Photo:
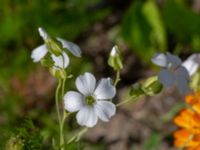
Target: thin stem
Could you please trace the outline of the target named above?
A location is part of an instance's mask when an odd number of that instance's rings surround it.
[[[65,139],[63,134],[64,124],[65,120],[68,115],[65,111],[64,107],[61,109],[63,110],[62,119],[60,123],[60,142],[61,150],[64,150],[64,145]],[[61,83],[62,83],[61,94],[62,99],[64,95],[65,85],[66,78],[64,78]],[[61,102],[63,103],[63,101]],[[65,105],[61,105],[63,106]]]
[[[61,115],[59,109],[59,93],[61,86],[61,80],[59,79],[58,85],[56,91],[56,109],[58,117],[59,124],[61,121]]]
[[[59,94],[62,83],[62,81],[60,78],[58,81],[58,85],[56,91],[56,108],[59,124],[59,130],[60,134],[59,132],[60,138],[60,147],[62,147],[63,139],[62,141],[63,138],[61,137],[63,136],[61,130],[62,132],[61,128],[62,126],[61,125],[62,119],[61,121],[61,116],[59,108]],[[62,148],[60,149],[63,150]]]
[[[75,135],[69,139],[67,143],[69,144],[70,143],[73,141],[78,142],[82,136],[88,129],[89,128],[85,127],[83,128]]]
[[[117,70],[116,74],[116,78],[114,84],[115,88],[116,86],[121,79],[120,78],[120,70]]]
[[[67,78],[64,78],[62,84],[62,91],[61,95],[64,96],[65,85],[66,79]]]
[[[116,107],[118,107],[134,99],[139,98],[138,96],[132,96],[127,99],[117,104],[116,103]]]
[[[84,129],[83,127],[83,131],[82,129],[78,134],[78,139],[79,141],[82,136],[88,129],[86,126]]]

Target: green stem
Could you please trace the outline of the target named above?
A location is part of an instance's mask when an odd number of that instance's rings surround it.
[[[78,134],[78,138],[77,141],[81,140],[80,139],[83,135],[88,129],[86,126],[84,129],[83,127],[83,131],[82,129]]]
[[[64,150],[64,146],[65,140],[63,133],[65,132],[63,132],[65,120],[68,115],[65,111],[64,107],[61,109],[63,110],[62,119],[60,123],[60,144],[61,150]],[[64,78],[61,83],[62,83],[61,94],[62,99],[64,95],[65,85],[66,78]],[[63,103],[63,101],[61,102]],[[61,105],[63,106],[65,105]]]
[[[116,103],[116,107],[118,107],[134,99],[135,101],[135,99],[140,97],[137,96],[132,96],[127,99],[117,104]]]
[[[63,100],[64,95],[65,87],[66,78],[65,77],[62,81],[61,93],[62,101],[62,107],[63,105],[62,109],[63,113],[62,114],[62,118],[60,124],[60,144],[61,150],[62,150],[66,149],[64,147],[65,142],[65,138],[63,134],[65,120],[69,114],[69,113],[66,112],[64,107]]]
[[[61,127],[61,123],[62,119],[61,121],[61,116],[59,108],[59,92],[62,84],[62,80],[60,78],[58,81],[58,85],[56,91],[56,109],[59,123],[59,128],[60,142],[60,148],[62,145],[62,136]]]
[[[114,84],[115,88],[116,87],[118,83],[121,79],[120,78],[120,70],[117,70],[116,74],[116,78]]]
[[[78,142],[82,136],[88,129],[89,128],[85,127],[83,128],[75,135],[69,139],[67,143],[69,144],[70,143],[73,141]]]

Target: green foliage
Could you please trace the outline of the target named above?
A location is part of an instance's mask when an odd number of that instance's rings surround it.
[[[16,150],[32,150],[41,149],[42,142],[42,138],[38,130],[38,129],[35,128],[31,120],[29,118],[22,123],[21,127],[17,127],[15,130],[14,136],[11,137],[7,144],[7,150],[15,150],[13,149],[11,148],[17,148]]]
[[[181,111],[181,108],[182,110],[185,106],[185,104],[183,103],[179,103],[177,104],[170,109],[166,114],[162,116],[162,122],[165,123],[169,122],[174,118],[177,113]]]
[[[194,51],[200,51],[200,44],[199,46],[200,40],[200,28],[199,30],[200,22],[200,15],[196,13],[183,2],[181,2],[177,0],[168,0],[163,10],[163,15],[166,26],[170,33],[171,34],[175,37],[172,37],[177,40],[177,42],[179,45],[179,47],[184,47],[182,46],[189,45],[192,49]]]
[[[137,1],[133,3],[131,7],[130,7],[123,20],[122,27],[122,35],[127,43],[133,48],[134,52],[140,56],[144,61],[149,61],[153,53],[158,50],[162,51],[166,50],[166,35],[165,30],[159,10],[156,5],[154,1],[149,0],[144,3],[140,2],[142,1]]]
[[[158,150],[160,143],[161,139],[160,138],[160,134],[158,133],[152,133],[144,145],[144,148],[142,149],[147,150]]]
[[[127,44],[128,44],[135,54],[141,57],[142,61],[149,62],[150,58],[151,58],[152,54],[158,51],[166,51],[168,47],[173,47],[178,53],[185,46],[191,47],[192,51],[200,51],[200,28],[199,30],[200,22],[200,15],[192,10],[192,9],[185,1],[173,0],[167,0],[165,4],[161,7],[158,6],[154,0],[148,0],[146,1],[134,1],[126,13],[123,19],[121,29],[122,36]]]
[[[10,138],[12,143],[14,138],[18,137],[18,132],[11,137],[12,133],[11,133],[13,126],[18,123],[22,116],[26,115],[31,117],[41,123],[43,128],[42,134],[46,143],[44,144],[45,148],[49,149],[50,142],[57,131],[57,127],[55,125],[55,114],[53,105],[48,107],[50,114],[44,114],[47,112],[42,112],[38,109],[33,110],[29,109],[27,113],[24,98],[20,96],[11,89],[12,79],[14,77],[20,77],[21,81],[26,81],[28,77],[30,69],[33,73],[35,64],[31,61],[30,54],[31,50],[42,44],[42,40],[39,35],[37,30],[40,26],[45,28],[53,37],[59,36],[69,40],[74,40],[83,32],[89,28],[91,24],[105,17],[110,13],[110,9],[105,9],[102,11],[96,11],[92,13],[88,13],[87,10],[90,5],[96,4],[99,0],[89,1],[91,0],[80,0],[68,1],[54,0],[56,1],[40,0],[29,1],[21,0],[1,0],[0,11],[0,22],[1,20],[0,29],[1,34],[0,37],[0,56],[1,54],[0,65],[0,106],[1,114],[0,131],[2,135],[0,138],[0,149],[4,149],[6,141]],[[70,61],[71,68],[69,69],[69,73],[72,72],[76,75],[87,69],[91,70],[93,68],[87,59],[78,60],[73,58]],[[67,82],[66,89],[70,89],[75,84],[72,84],[73,80]],[[43,65],[51,65],[47,55],[46,60],[43,60]],[[28,130],[24,129],[24,133],[23,138],[27,138],[28,134]],[[30,141],[25,141],[29,143],[34,141],[34,137],[30,137]],[[49,100],[54,99],[49,96]],[[80,70],[80,65],[82,66]],[[50,110],[53,109],[53,112]]]
[[[105,17],[111,12],[108,8],[103,11],[96,11],[93,13],[88,13],[87,10],[89,6],[98,2],[100,0],[96,0],[92,2],[87,0],[62,1],[58,0],[53,1],[43,0],[26,1],[22,0],[16,0],[12,1],[2,0],[0,7],[1,16],[0,33],[1,31],[0,40],[0,55],[5,57],[1,57],[0,62],[0,71],[4,73],[0,75],[0,79],[8,79],[8,81],[13,74],[18,74],[27,71],[21,71],[21,67],[23,70],[27,70],[33,65],[23,65],[26,64],[31,64],[30,51],[38,45],[39,41],[34,39],[40,39],[37,29],[41,26],[45,28],[53,37],[60,36],[66,39],[70,40],[74,40],[80,33],[84,31],[94,22]]]
[[[200,24],[200,16],[194,12],[189,8],[184,4],[186,3],[180,3],[179,1],[175,0],[168,0],[166,5],[164,7],[163,12],[165,23],[170,32],[176,37],[179,42],[186,43],[186,44],[190,43],[194,36],[200,36],[200,32],[199,28]]]
[[[150,0],[145,3],[144,4],[142,10],[144,14],[145,15],[147,20],[152,28],[151,35],[150,39],[152,43],[152,46],[158,50],[162,51],[166,51],[167,50],[166,31],[162,18],[160,11],[158,7],[155,2],[155,1]]]

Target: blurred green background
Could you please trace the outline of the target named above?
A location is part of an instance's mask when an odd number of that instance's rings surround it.
[[[77,43],[83,49],[83,59],[72,58],[70,65],[69,71],[77,75],[86,71],[93,71],[97,77],[106,76],[114,76],[114,72],[108,67],[107,62],[110,50],[115,43],[121,48],[125,66],[122,72],[122,81],[119,86],[119,90],[123,92],[123,88],[130,85],[139,79],[153,74],[150,59],[155,52],[162,51],[160,52],[169,51],[179,55],[183,58],[194,52],[200,52],[200,0],[100,0],[30,0],[0,0],[0,115],[0,149],[4,149],[6,144],[11,137],[16,137],[19,133],[26,140],[25,145],[34,145],[25,149],[50,149],[53,137],[57,131],[54,98],[53,94],[56,86],[56,82],[47,71],[38,64],[34,64],[30,57],[31,51],[43,42],[38,33],[37,28],[44,27],[51,36],[58,36]],[[159,132],[149,134],[151,140],[145,140],[146,147],[141,145],[140,149],[154,150],[159,148],[161,138]],[[95,142],[90,142],[86,139],[79,147],[85,147],[85,149],[109,149],[107,141]],[[66,137],[73,133],[70,131],[78,127],[72,118],[67,121],[68,126],[66,129]],[[163,139],[167,141],[169,147],[173,147],[171,135]],[[74,88],[73,80],[67,82],[66,90]],[[134,143],[143,143],[134,139],[130,140],[135,142],[128,143],[129,147],[134,147]],[[70,149],[77,149],[77,144],[72,144]],[[35,140],[35,144],[30,144]]]

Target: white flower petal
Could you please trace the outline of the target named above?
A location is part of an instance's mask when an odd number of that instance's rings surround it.
[[[165,54],[162,53],[158,53],[154,55],[151,60],[152,60],[153,63],[161,67],[167,67],[168,64],[168,60]]]
[[[46,45],[44,44],[36,48],[32,51],[31,58],[32,58],[34,62],[38,62],[46,55],[48,51]]]
[[[200,64],[200,59],[199,54],[195,54],[191,55],[188,59],[183,62],[182,66],[184,66],[187,70],[188,71],[190,76],[191,76],[197,72],[195,71],[197,71]]]
[[[62,55],[58,56],[57,56],[53,54],[51,56],[54,62],[54,66],[57,67],[62,68],[66,68],[67,67],[69,63],[69,59],[68,55],[64,52],[62,52]]]
[[[173,74],[174,73],[166,69],[162,69],[159,73],[158,75],[158,79],[163,85],[167,87],[175,85],[175,75]]]
[[[168,52],[167,55],[166,55],[170,64],[170,66],[167,66],[173,68],[174,69],[181,65],[182,61],[181,60],[178,56],[172,55],[172,54]]]
[[[112,51],[111,49],[110,55],[114,57],[117,55],[117,46],[113,46]]]
[[[178,77],[177,75],[176,80],[176,85],[178,89],[180,92],[181,93],[185,93],[189,92],[188,79],[187,81],[184,77],[180,76]]]
[[[111,80],[110,78],[104,79],[106,78],[102,79],[101,79],[96,89],[95,90],[94,94],[97,99],[103,100],[110,99],[114,97],[116,93],[116,88],[111,84]]]
[[[111,102],[107,101],[103,101],[99,100],[101,101],[96,101],[98,102],[94,105],[95,109],[97,115],[101,120],[106,122],[109,121],[110,118],[114,115],[115,115],[116,111],[116,106]]]
[[[64,49],[65,48],[68,50],[74,55],[78,57],[81,57],[81,51],[80,47],[72,42],[65,40],[59,37],[57,37],[57,40],[61,42]]]
[[[93,94],[96,84],[96,80],[94,76],[90,73],[87,73],[87,71],[84,75],[80,75],[76,80],[76,86],[79,91],[86,96],[91,95]]]
[[[41,27],[39,27],[38,30],[40,35],[43,39],[44,41],[48,39],[49,37],[49,36],[45,30]]]
[[[77,114],[76,117],[78,124],[80,124],[81,126],[94,127],[92,126],[96,125],[98,119],[96,113],[94,109],[94,107],[88,106],[84,106],[84,108],[83,106]]]
[[[75,112],[79,110],[80,110],[81,106],[82,108],[84,104],[84,96],[77,92],[74,91],[71,91],[67,92],[64,96],[64,105],[65,109],[69,111],[70,112]]]
[[[179,66],[175,72],[175,76],[176,74],[177,78],[181,76],[182,77],[186,79],[187,80],[191,79],[190,78],[189,74],[186,68],[182,66],[180,66],[180,68]]]

